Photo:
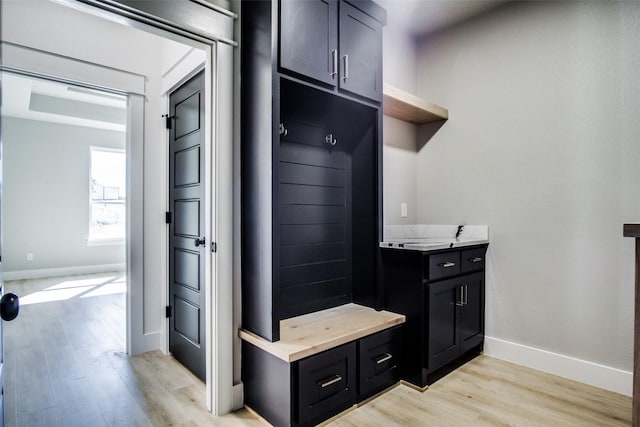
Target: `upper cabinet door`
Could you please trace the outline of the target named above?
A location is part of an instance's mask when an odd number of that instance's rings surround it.
[[[339,44],[340,64],[340,88],[353,93],[378,101],[382,101],[382,24],[367,14],[347,3],[340,2],[340,40]]]
[[[333,0],[308,0],[304,1],[288,0],[281,0],[280,31],[280,66],[284,69],[309,77],[332,86],[336,86],[338,81],[337,70],[338,55],[337,2]]]

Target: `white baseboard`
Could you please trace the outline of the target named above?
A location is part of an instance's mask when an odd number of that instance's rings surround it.
[[[119,263],[117,264],[107,264],[83,266],[56,268],[15,271],[7,271],[2,273],[2,277],[3,281],[20,280],[41,278],[85,274],[110,272],[119,271],[117,272],[124,271],[126,267],[124,263]]]
[[[162,350],[160,345],[162,338],[162,332],[153,332],[131,337],[131,347],[129,350],[129,355],[132,356],[139,354],[157,350]],[[135,331],[130,332],[135,335]]]
[[[241,381],[240,383],[233,385],[232,392],[233,394],[232,399],[232,406],[233,406],[232,410],[237,410],[242,408],[244,404],[244,391],[243,384]]]
[[[591,385],[628,396],[632,396],[633,373],[599,364],[511,342],[489,336],[485,337],[484,352],[487,355],[521,365]]]

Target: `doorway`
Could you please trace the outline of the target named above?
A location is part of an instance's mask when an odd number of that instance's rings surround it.
[[[226,413],[234,406],[233,397],[233,304],[233,188],[230,184],[233,178],[233,42],[228,42],[232,36],[234,13],[220,13],[217,6],[188,2],[171,8],[172,16],[153,18],[158,14],[128,8],[124,11],[101,2],[86,1],[95,6],[74,2],[67,2],[73,7],[65,12],[66,7],[53,2],[3,2],[3,67],[26,69],[44,75],[61,75],[66,79],[86,82],[93,85],[120,89],[129,94],[128,102],[143,109],[133,109],[128,120],[144,122],[146,128],[132,131],[132,140],[145,142],[131,147],[132,193],[138,191],[131,210],[134,217],[129,219],[131,249],[128,253],[132,289],[128,294],[128,305],[135,308],[127,326],[134,338],[129,342],[132,353],[156,349],[167,350],[167,323],[165,319],[167,260],[164,215],[167,205],[166,193],[167,173],[161,164],[147,158],[149,153],[166,160],[167,154],[160,115],[167,112],[162,102],[149,93],[149,89],[164,88],[164,83],[153,84],[142,67],[147,62],[159,70],[158,64],[148,58],[148,48],[137,54],[125,54],[120,47],[132,44],[125,30],[115,30],[107,36],[97,36],[100,24],[79,19],[70,24],[71,15],[96,14],[110,22],[125,23],[124,29],[143,28],[155,34],[169,30],[171,40],[187,36],[192,44],[202,47],[205,52],[206,93],[213,95],[208,102],[223,105],[205,128],[207,139],[216,148],[205,154],[209,162],[223,165],[205,172],[205,181],[211,185],[206,205],[211,211],[206,222],[210,235],[224,250],[215,255],[207,254],[207,283],[225,283],[222,287],[209,285],[212,291],[207,296],[210,308],[205,315],[207,330],[207,406],[216,413]],[[106,85],[96,80],[105,76],[105,70],[99,65],[107,65],[108,73],[117,75]],[[78,59],[75,70],[60,64],[74,58]],[[205,20],[213,24],[197,29],[191,24]],[[35,56],[45,56],[46,60],[32,60]],[[196,12],[198,20],[186,19]],[[183,63],[173,68],[171,72],[182,69]],[[96,33],[97,40],[89,40]]]
[[[3,71],[2,116],[4,156],[2,222],[5,291],[20,295],[21,313],[16,322],[4,323],[5,355],[5,418],[8,425],[64,425],[59,419],[87,425],[104,419],[98,401],[92,397],[91,389],[104,386],[105,367],[126,354],[126,296],[125,251],[127,198],[126,143],[127,96],[72,84]],[[64,400],[57,397],[61,389]],[[83,410],[70,410],[73,405]]]

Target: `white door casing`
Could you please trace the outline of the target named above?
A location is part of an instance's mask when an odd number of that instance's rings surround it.
[[[233,305],[233,146],[233,48],[236,44],[228,39],[204,30],[201,34],[184,23],[172,22],[175,27],[167,25],[165,21],[143,13],[145,24],[131,18],[136,16],[136,11],[115,9],[106,11],[103,3],[100,8],[76,2],[61,1],[78,9],[112,20],[159,34],[171,29],[170,38],[187,36],[205,46],[206,56],[205,70],[209,99],[206,136],[210,150],[207,154],[206,181],[209,185],[207,205],[207,228],[208,240],[217,242],[218,252],[207,257],[207,270],[206,285],[210,291],[206,315],[207,341],[207,405],[214,414],[221,415],[233,409]],[[132,354],[160,347],[166,342],[166,326],[162,332],[164,340],[144,332],[143,306],[144,302],[143,287],[143,223],[143,151],[145,84],[143,76],[20,46],[3,43],[3,67],[32,74],[128,95],[127,164],[128,188],[127,199],[127,283],[127,351]],[[216,19],[231,22],[221,32],[233,31],[234,14],[228,13],[220,14],[215,8],[200,6],[199,13],[217,15]],[[197,2],[172,4],[176,8],[185,3],[192,9]],[[102,2],[88,1],[97,5]]]

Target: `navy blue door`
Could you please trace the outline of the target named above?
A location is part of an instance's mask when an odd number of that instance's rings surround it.
[[[204,155],[204,72],[201,72],[170,94],[170,114],[173,118],[170,131],[169,150],[169,197],[172,220],[169,227],[169,298],[172,311],[169,330],[169,348],[174,357],[203,381],[205,377],[205,315],[204,260],[207,242],[204,236]]]

